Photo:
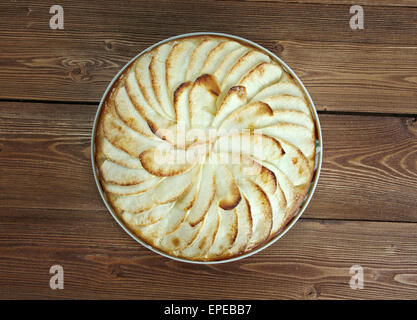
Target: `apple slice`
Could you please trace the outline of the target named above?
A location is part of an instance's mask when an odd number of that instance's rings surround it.
[[[246,90],[244,87],[236,86],[229,89],[220,106],[212,122],[212,127],[217,128],[230,113],[246,104],[247,99],[246,96]]]
[[[211,50],[206,59],[201,70],[201,74],[213,74],[229,53],[242,46],[240,44],[234,41],[222,41],[215,47]]]
[[[149,105],[144,97],[140,88],[136,80],[134,72],[130,71],[127,75],[125,82],[125,87],[128,94],[136,109],[146,121],[152,131],[157,134],[159,129],[164,129],[169,127],[174,123],[165,117],[161,116],[158,112]]]
[[[175,118],[174,110],[173,109],[172,100],[169,96],[168,91],[166,80],[166,61],[170,52],[171,52],[173,44],[169,42],[159,46],[156,48],[151,60],[149,67],[150,76],[153,90],[155,97],[164,111],[167,116],[171,119]]]
[[[252,129],[259,128],[270,125],[277,121],[274,116],[273,111],[267,104],[259,101],[253,102],[235,110],[226,117],[220,126],[220,129],[230,130],[235,129],[239,130],[246,129]]]
[[[284,151],[279,142],[275,139],[266,135],[247,132],[240,133],[219,137],[214,146],[214,151],[220,152],[241,153],[252,157],[259,160],[277,161],[284,155]]]
[[[304,154],[307,159],[311,159],[315,154],[315,141],[314,132],[302,126],[296,124],[280,122],[276,124],[258,129],[256,131],[257,133],[261,133],[277,139],[285,141],[291,144],[300,150]]]
[[[238,47],[238,48],[229,53],[225,56],[223,60],[213,74],[218,84],[222,83],[224,78],[233,66],[244,54],[248,52],[249,49],[245,47]]]
[[[185,82],[185,78],[190,58],[196,46],[195,41],[185,40],[186,41],[177,42],[172,48],[171,52],[170,52],[166,61],[166,75],[168,91],[169,95],[172,95],[179,85]]]
[[[261,187],[249,180],[245,179],[241,179],[239,182],[239,186],[245,195],[248,201],[252,218],[252,234],[248,243],[247,248],[251,249],[257,246],[265,241],[269,237],[272,227],[273,220],[272,219],[272,209],[268,197]]]
[[[205,39],[195,48],[190,58],[186,73],[185,80],[191,82],[195,81],[197,77],[201,75],[201,72],[203,65],[212,49],[216,47],[219,43],[219,40],[215,39]]]
[[[266,98],[261,100],[262,102],[266,103],[270,106],[272,110],[276,111],[277,110],[289,110],[300,111],[306,114],[307,116],[311,117],[310,110],[306,102],[303,98],[287,95],[279,95]]]
[[[117,114],[124,123],[131,128],[145,136],[152,137],[154,136],[148,125],[146,121],[139,113],[134,106],[129,97],[125,88],[121,87],[116,90],[115,97],[115,109]]]
[[[193,166],[204,158],[208,151],[208,147],[207,144],[200,144],[194,145],[185,150],[183,149],[176,149],[170,144],[163,145],[165,146],[151,147],[140,154],[139,158],[144,169],[155,176],[164,177],[178,175],[190,170]]]
[[[152,78],[150,72],[150,64],[152,59],[153,53],[145,53],[135,62],[134,67],[134,71],[136,80],[145,100],[150,107],[163,117],[168,117],[168,116],[157,100],[154,93],[154,89],[152,83]]]
[[[260,63],[265,62],[270,62],[270,58],[266,54],[256,51],[251,50],[242,56],[233,66],[224,78],[223,83],[222,81],[221,87],[222,91],[234,86],[238,85],[239,81],[251,70]]]
[[[193,82],[184,82],[175,90],[174,95],[174,107],[177,124],[182,126],[186,129],[190,128],[190,120],[189,97],[189,92],[193,86]]]
[[[105,136],[111,143],[111,144],[127,153],[131,156],[137,158],[142,151],[158,143],[158,141],[153,139],[148,138],[140,134],[124,124],[120,119],[115,113],[112,107],[108,108],[106,107],[103,115],[103,132]]]
[[[274,165],[284,173],[295,187],[299,186],[303,186],[309,182],[312,172],[312,162],[309,161],[300,150],[293,145],[280,139],[278,139],[281,145],[285,152],[284,156],[276,161],[264,161],[265,163],[268,162]]]
[[[203,221],[199,232],[197,236],[191,244],[180,251],[182,256],[194,259],[205,259],[206,253],[212,245],[219,227],[219,216],[217,210],[217,206],[215,202],[211,202],[211,205],[206,214]]]
[[[313,133],[314,131],[314,122],[312,118],[310,116],[303,112],[294,110],[277,110],[275,111],[274,112],[274,118],[278,120],[276,121],[289,123],[302,126],[309,130],[309,131]]]
[[[279,65],[264,62],[259,64],[251,70],[240,80],[239,85],[246,87],[248,100],[250,99],[262,89],[271,84],[278,81],[281,77],[282,73],[282,69]]]
[[[190,209],[189,213],[187,217],[187,221],[191,226],[195,226],[203,220],[213,201],[215,196],[216,190],[216,176],[215,165],[209,163],[205,163],[202,167],[202,174],[197,196],[193,205]]]
[[[217,111],[216,103],[217,97],[220,92],[216,82],[212,76],[207,74],[205,74],[196,79],[193,85],[189,94],[189,98],[190,118],[192,128],[207,128],[212,121]]]
[[[137,169],[127,168],[119,165],[109,160],[105,160],[102,164],[99,169],[101,175],[106,182],[110,183],[124,186],[131,185],[135,185],[143,182],[151,178],[153,176],[143,169]]]
[[[182,195],[188,191],[195,179],[199,169],[199,167],[194,167],[194,168],[181,175],[179,175],[163,179],[156,187],[149,191],[138,195],[133,195],[121,196],[114,201],[116,207],[121,210],[128,211],[132,213],[138,213],[149,210],[154,207],[171,202],[175,201],[182,197]]]
[[[122,185],[110,183],[103,183],[103,186],[106,191],[117,195],[128,195],[139,194],[149,190],[157,185],[161,180],[162,179],[157,177],[153,177],[151,178],[146,180],[138,184],[130,185]]]
[[[213,243],[207,253],[207,257],[211,260],[216,259],[220,259],[223,255],[224,252],[232,247],[236,239],[238,231],[238,222],[237,215],[235,210],[224,210],[218,207],[218,215],[220,220],[218,229]]]
[[[304,98],[304,95],[301,89],[292,81],[281,81],[277,83],[276,83],[264,88],[253,97],[252,101],[259,101],[269,97],[286,94],[287,95],[294,96],[302,98]]]
[[[102,133],[97,140],[97,150],[101,150],[106,158],[122,166],[135,169],[141,169],[142,167],[139,159],[131,156],[127,153],[112,145]]]
[[[123,212],[122,217],[125,222],[134,229],[137,230],[138,228],[148,226],[156,223],[167,216],[173,207],[174,203],[171,203],[163,205],[151,209],[145,212],[138,214],[133,214],[127,211]]]
[[[226,255],[234,256],[245,250],[248,244],[252,234],[252,218],[248,201],[244,196],[242,200],[239,204],[235,209],[235,212],[237,216],[237,234],[234,242],[231,248],[226,251],[225,254]]]
[[[241,195],[238,187],[235,181],[231,172],[226,166],[222,164],[218,164],[216,172],[216,194],[218,201],[218,205],[221,209],[226,210],[231,210],[235,208],[241,200]]]

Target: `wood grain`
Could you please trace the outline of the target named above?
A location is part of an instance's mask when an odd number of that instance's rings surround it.
[[[104,210],[81,211],[73,210],[17,209],[3,209],[0,237],[0,298],[40,298],[133,299],[348,299],[417,299],[417,253],[415,241],[417,234],[417,224],[376,222],[301,220],[279,241],[263,251],[249,258],[233,263],[209,266],[191,265],[172,261],[151,252],[139,245],[126,234]],[[58,263],[64,267],[64,290],[49,290],[49,267]],[[364,290],[352,290],[349,285],[350,277],[349,268],[357,263],[364,268]]]
[[[416,102],[417,82],[416,78],[417,8],[371,6],[366,9],[366,26],[364,31],[353,31],[348,27],[349,13],[347,5],[328,5],[289,3],[220,1],[222,2],[178,1],[162,2],[146,1],[122,3],[118,8],[118,15],[114,16],[111,10],[105,10],[111,4],[106,1],[99,4],[94,2],[72,1],[65,4],[65,30],[49,30],[49,7],[44,4],[9,3],[0,5],[4,18],[0,24],[0,40],[3,45],[0,54],[0,84],[3,89],[0,94],[1,99],[24,99],[66,101],[98,101],[110,80],[128,60],[150,45],[169,36],[181,33],[206,30],[236,34],[258,42],[278,54],[293,67],[310,90],[320,110],[402,113],[417,114]]]
[[[324,159],[323,168],[316,193],[305,215],[307,217],[327,219],[346,219],[396,221],[417,221],[416,211],[417,203],[417,121],[412,117],[386,117],[322,114],[320,118],[322,124],[324,144]],[[51,103],[14,103],[0,102],[0,208],[34,208],[62,210],[98,210],[104,208],[93,179],[90,161],[90,140],[92,123],[97,109],[95,105],[62,105]]]

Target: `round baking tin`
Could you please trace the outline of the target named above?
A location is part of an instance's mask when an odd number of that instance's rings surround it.
[[[240,37],[228,34],[208,32],[197,32],[178,35],[166,39],[152,45],[131,59],[114,77],[107,87],[100,101],[93,125],[91,141],[91,158],[94,178],[101,197],[107,208],[113,217],[122,228],[127,233],[141,245],[154,252],[170,259],[183,262],[195,264],[216,264],[236,261],[248,257],[257,253],[270,246],[283,236],[297,221],[303,213],[308,205],[313,195],[317,185],[322,165],[323,151],[323,146],[322,133],[318,115],[314,104],[309,93],[301,81],[291,68],[282,60],[270,51],[256,43]],[[114,211],[112,207],[109,203],[106,195],[102,188],[98,177],[99,173],[96,163],[95,158],[96,149],[95,140],[97,125],[103,104],[110,90],[115,82],[127,67],[139,57],[147,52],[160,45],[170,41],[195,36],[206,36],[217,36],[232,39],[256,48],[272,57],[285,71],[289,73],[302,89],[308,101],[315,125],[317,138],[316,143],[316,148],[315,167],[311,183],[306,195],[301,205],[285,228],[278,233],[267,243],[245,254],[223,260],[213,261],[197,261],[184,259],[169,255],[153,247],[142,240],[128,228]]]

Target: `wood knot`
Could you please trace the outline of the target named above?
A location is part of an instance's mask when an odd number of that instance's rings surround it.
[[[275,43],[273,47],[273,51],[278,55],[280,54],[284,51],[284,47],[280,44],[279,43]]]
[[[415,118],[406,118],[404,122],[406,129],[410,132],[415,135],[417,135],[417,118],[413,117]]]
[[[107,51],[111,51],[113,47],[111,41],[112,40],[107,40],[103,41],[105,42],[105,47]]]
[[[91,78],[90,77],[87,66],[89,62],[78,61],[76,62],[70,63],[70,67],[69,76],[72,80],[76,82],[87,81]]]
[[[111,264],[108,268],[109,275],[113,278],[118,278],[122,275],[122,271],[121,270],[120,265],[116,264],[112,265]]]
[[[318,298],[320,295],[320,288],[318,286],[314,286],[314,285],[310,287],[309,287],[305,293],[306,298],[309,299],[318,299]]]

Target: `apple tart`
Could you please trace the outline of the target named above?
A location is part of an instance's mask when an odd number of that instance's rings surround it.
[[[166,42],[141,55],[128,66],[119,77],[106,97],[97,123],[95,160],[101,185],[110,205],[126,226],[142,240],[154,248],[171,256],[194,261],[218,261],[245,254],[273,239],[289,222],[300,206],[311,183],[315,163],[316,129],[308,101],[301,87],[285,69],[272,57],[256,48],[225,37],[215,36],[192,36]]]

